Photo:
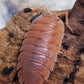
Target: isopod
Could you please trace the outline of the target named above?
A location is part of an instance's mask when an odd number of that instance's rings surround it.
[[[46,81],[49,77],[50,73],[53,69],[54,68],[57,57],[57,55],[60,49],[62,42],[62,41],[64,34],[64,25],[62,21],[63,20],[61,20],[57,17],[56,17],[50,13],[51,14],[47,14],[41,15],[33,21],[31,27],[30,25],[30,30],[26,33],[25,38],[22,43],[22,47],[20,48],[20,52],[21,52],[18,58],[18,61],[17,70],[19,70],[18,74],[19,82],[21,84],[43,84],[45,80]],[[40,9],[38,8],[44,7],[48,10],[49,9],[44,6],[40,6],[42,7],[39,7],[31,11],[34,11]],[[21,70],[18,69],[22,68],[21,69]]]

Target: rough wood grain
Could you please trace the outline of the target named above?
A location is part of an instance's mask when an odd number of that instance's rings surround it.
[[[68,31],[66,27],[66,29],[65,34],[62,45],[61,51],[62,53],[58,55],[58,63],[57,61],[55,67],[48,80],[48,81],[45,82],[45,84],[83,84],[84,82],[84,53],[83,55],[84,49],[84,0],[77,0],[77,1],[74,6],[70,13],[69,18],[70,25],[72,28],[74,32],[73,34]],[[24,13],[23,9],[22,11],[12,17],[10,21],[9,21],[7,25],[4,29],[0,30],[0,84],[11,84],[14,77],[17,71],[16,70],[17,60],[22,41],[23,41],[25,33],[29,30],[29,26],[32,24],[29,21],[33,16],[40,13],[40,11]],[[62,12],[53,12],[54,16],[55,14],[59,14]],[[14,82],[14,84],[19,84],[18,82]]]

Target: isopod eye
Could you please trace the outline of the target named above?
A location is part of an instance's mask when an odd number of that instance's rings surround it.
[[[32,22],[41,15],[41,14],[41,13],[34,16],[30,19],[30,22]]]
[[[33,10],[29,8],[25,8],[24,11],[25,12],[31,12]]]
[[[6,75],[11,73],[13,71],[14,67],[10,66],[12,67],[5,67],[2,72],[2,75]]]

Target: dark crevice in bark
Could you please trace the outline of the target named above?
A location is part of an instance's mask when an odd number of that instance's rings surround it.
[[[70,76],[66,76],[63,82],[63,84],[68,84],[69,83],[74,84],[74,79],[75,81],[77,71],[80,69],[77,67],[81,65],[81,59],[80,54],[78,58],[79,59],[74,60],[73,63],[74,64],[73,71],[68,75]]]

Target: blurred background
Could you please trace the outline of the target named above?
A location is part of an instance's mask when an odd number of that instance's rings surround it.
[[[28,7],[35,7],[43,5],[45,5],[51,10],[60,10],[71,9],[73,6],[76,0],[0,0],[0,29],[1,29],[6,26],[7,22],[11,19],[11,17],[22,9]]]

